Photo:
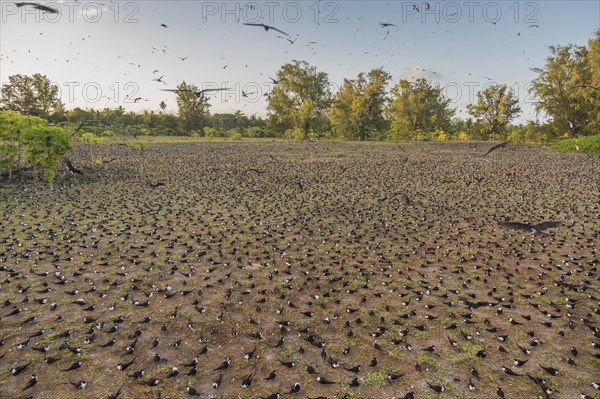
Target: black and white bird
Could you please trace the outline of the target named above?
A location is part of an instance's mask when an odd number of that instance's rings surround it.
[[[10,369],[10,371],[11,375],[15,376],[19,374],[27,368],[31,363],[31,362],[18,366],[16,366]]]
[[[241,387],[244,389],[248,388],[251,384],[254,377],[254,373],[249,375],[242,381]]]
[[[85,389],[87,385],[87,381],[81,380],[82,381],[73,382],[69,381],[70,384],[80,390],[81,390]]]
[[[440,393],[445,391],[446,389],[446,388],[440,385],[436,385],[426,381],[426,383],[429,387],[431,389],[435,391],[436,392]]]
[[[172,367],[167,378],[177,377],[176,376],[180,373],[179,372],[177,367]]]
[[[519,374],[515,372],[509,368],[504,366],[501,367],[501,368],[504,373],[508,375],[515,376],[522,376],[522,374]]]
[[[289,393],[292,394],[297,393],[301,390],[301,386],[300,383],[296,382],[297,383],[294,383],[290,389]]]
[[[213,370],[216,371],[223,370],[227,368],[231,365],[231,359],[229,358],[227,358],[223,363]]]
[[[336,382],[330,380],[324,377],[320,376],[318,376],[315,380],[321,384],[328,385],[332,384],[336,384]]]
[[[39,378],[35,375],[32,375],[30,379],[23,390],[21,391],[24,391],[31,388],[37,383],[38,379]]]
[[[476,386],[475,385],[470,378],[468,381],[468,388],[470,391],[474,391],[476,390]]]
[[[405,373],[396,374],[394,373],[390,373],[389,375],[388,373],[387,379],[388,381],[393,382],[398,381]]]

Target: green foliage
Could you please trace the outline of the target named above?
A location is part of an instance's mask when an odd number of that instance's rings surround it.
[[[582,46],[567,45],[569,46],[550,46],[551,55],[546,59],[546,65],[542,68],[531,68],[539,76],[533,80],[533,85],[530,90],[539,98],[536,104],[536,110],[546,112],[554,121],[561,124],[556,126],[561,130],[566,130],[570,139],[581,131],[585,124],[589,122],[590,104],[586,104],[585,97],[587,90],[582,88],[572,89],[571,88],[588,83],[591,78],[586,59],[588,50]]]
[[[365,140],[369,139],[379,131],[385,130],[386,122],[383,116],[383,110],[386,100],[385,87],[391,76],[380,68],[371,70],[367,75],[360,73],[356,80],[344,80],[343,86],[335,96],[332,107],[330,117],[333,131],[337,137]]]
[[[468,133],[467,133],[463,131],[459,131],[458,136],[457,135],[458,140],[463,141],[468,141],[470,137],[469,137]]]
[[[600,135],[593,135],[595,136],[579,137],[581,138],[563,140],[559,141],[550,147],[561,152],[571,152],[593,154],[600,154]]]
[[[246,137],[256,138],[257,137],[266,137],[266,133],[264,129],[262,127],[254,126],[252,127],[248,127],[244,129],[243,134]]]
[[[442,129],[438,129],[433,133],[433,137],[438,141],[445,141],[449,139],[449,137],[447,133]]]
[[[44,119],[33,116],[25,116],[13,111],[0,111],[0,167],[9,170],[9,179],[14,169],[18,169],[23,166],[22,162],[26,161],[34,165],[40,165],[43,169],[48,182],[52,183],[55,174],[54,169],[62,155],[72,147],[72,140],[70,134],[63,129],[55,126],[48,126]]]
[[[438,129],[448,129],[455,111],[449,108],[450,100],[443,96],[441,87],[434,87],[425,79],[419,79],[413,83],[403,79],[390,90],[391,100],[386,110],[386,114],[390,122],[389,138],[396,140],[429,140],[430,137],[422,132],[432,132]]]
[[[30,161],[39,163],[46,168],[51,168],[55,166],[62,154],[72,147],[72,141],[69,134],[60,128],[52,126],[35,126],[23,132],[22,137],[22,141],[27,149],[27,154],[26,158]]]
[[[513,143],[517,144],[521,144],[525,142],[526,130],[523,128],[519,126],[520,127],[513,127],[510,131],[507,137],[507,139]]]
[[[492,85],[477,93],[477,103],[468,105],[468,112],[477,119],[482,125],[481,133],[484,139],[495,139],[502,135],[504,127],[510,123],[521,111],[518,105],[518,99],[511,90],[505,85]]]
[[[148,144],[144,142],[140,141],[137,141],[130,144],[130,147],[141,152],[145,152],[147,149],[148,148]]]
[[[557,132],[567,132],[568,139],[580,135],[596,134],[600,128],[600,118],[598,110],[600,106],[600,91],[590,88],[590,82],[597,80],[599,74],[596,69],[600,67],[600,30],[595,36],[589,43],[589,49],[584,46],[567,45],[567,46],[553,45],[549,47],[551,53],[543,68],[531,68],[539,75],[534,79],[530,92],[535,93],[538,99],[536,109],[544,112],[551,117]]]
[[[204,94],[196,95],[199,90],[197,86],[193,85],[188,85],[185,81],[177,86],[177,98],[178,112],[180,128],[185,131],[190,132],[196,130],[202,130],[208,116],[208,110],[210,106],[207,99]]]
[[[91,133],[87,132],[82,134],[79,138],[80,143],[81,142],[89,143],[104,144],[109,144],[110,142],[109,138],[107,137],[98,137],[93,133]]]
[[[290,129],[286,130],[285,134],[285,138],[289,140],[300,141],[304,140],[304,135],[302,131],[299,129],[293,128],[295,129]]]
[[[311,131],[325,131],[326,115],[331,102],[330,84],[327,73],[317,72],[316,68],[303,61],[292,61],[294,62],[283,65],[276,75],[280,83],[268,94],[268,111],[279,124],[291,126],[302,131],[304,140],[308,140]]]
[[[205,126],[203,129],[204,136],[208,139],[211,139],[215,137],[217,132],[216,128]]]
[[[61,113],[64,109],[64,105],[58,96],[58,86],[53,84],[45,75],[37,74],[30,76],[17,74],[9,77],[9,82],[4,84],[1,91],[2,99],[1,99],[4,109],[16,111],[23,114],[34,115],[46,118],[52,113]]]
[[[240,132],[236,132],[230,135],[230,136],[233,141],[241,141],[242,139],[242,134]]]

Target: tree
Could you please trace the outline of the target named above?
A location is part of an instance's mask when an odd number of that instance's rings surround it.
[[[44,170],[47,181],[51,184],[55,174],[54,170],[59,160],[72,146],[72,139],[70,134],[62,128],[47,125],[46,120],[33,116],[24,116],[14,111],[1,111],[0,116],[0,152],[2,156],[0,167],[9,171],[9,179],[11,178],[13,169],[20,169],[22,160],[28,161],[34,165],[40,165]]]
[[[167,107],[166,103],[163,101],[162,100],[159,104],[159,106],[161,110],[162,113],[164,113],[164,112]]]
[[[592,104],[591,108],[597,110],[590,115],[591,119],[587,129],[588,134],[600,134],[600,112],[596,111],[600,108],[600,29],[595,32],[594,37],[588,41],[588,58],[587,56],[588,67],[591,72],[591,80],[592,88],[588,87],[587,88],[586,96]]]
[[[316,131],[326,124],[326,118],[331,102],[330,83],[326,72],[317,72],[316,67],[310,66],[307,62],[294,60],[293,63],[284,64],[277,74],[278,84],[267,96],[269,114],[274,116],[278,124],[289,124],[302,133],[303,139],[308,140],[310,131]]]
[[[589,85],[592,75],[588,61],[588,51],[585,47],[572,45],[562,46],[549,46],[551,54],[546,60],[544,68],[531,68],[539,75],[534,79],[530,92],[535,93],[537,97],[536,110],[544,112],[550,116],[559,130],[566,131],[569,138],[573,137],[577,134],[587,134],[586,129],[591,120],[592,113],[597,112],[598,104],[594,111],[593,90],[580,86]]]
[[[366,140],[376,132],[384,130],[386,122],[383,116],[383,111],[386,100],[386,94],[385,87],[391,76],[381,68],[371,70],[367,75],[360,73],[355,81],[345,79],[342,87],[334,97],[330,118],[333,131],[339,136]]]
[[[58,96],[58,86],[53,84],[45,75],[37,74],[30,76],[22,75],[21,74],[9,76],[9,82],[3,86],[1,91],[3,108],[7,110],[13,110],[22,114],[35,115],[43,118],[47,118],[53,113],[60,113],[64,112],[64,105]]]
[[[413,83],[403,79],[391,89],[391,100],[389,105],[386,109],[386,115],[391,121],[390,132],[393,137],[405,139],[417,138],[418,132],[429,133],[439,129],[448,130],[455,111],[449,107],[450,101],[442,95],[442,88],[433,86],[425,79],[422,78]]]
[[[197,96],[196,93],[200,91],[196,85],[188,85],[185,81],[177,86],[177,96],[178,114],[181,128],[189,133],[196,131],[201,131],[209,114],[209,105],[208,100],[203,93]]]
[[[495,139],[497,135],[501,134],[505,126],[513,120],[522,111],[518,105],[518,100],[512,91],[510,91],[506,85],[492,85],[477,93],[477,100],[475,104],[469,104],[467,108],[469,113],[477,119],[482,124],[483,132],[483,138],[486,139],[490,138]]]

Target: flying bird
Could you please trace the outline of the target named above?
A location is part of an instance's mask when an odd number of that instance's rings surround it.
[[[71,135],[74,135],[78,133],[81,129],[88,121],[86,118],[84,121],[83,119],[75,130]]]
[[[69,171],[75,174],[83,175],[82,174],[84,173],[80,170],[75,168],[69,159],[65,159],[65,162]]]
[[[380,26],[385,27],[397,27],[397,25],[392,23],[380,22],[382,23],[379,23]]]
[[[168,84],[166,82],[162,80],[164,77],[164,75],[160,76],[162,77],[152,79],[152,81],[154,81],[162,83],[166,85]]]
[[[222,91],[227,90],[231,90],[231,88],[207,88],[209,89],[205,89],[198,91],[193,92],[196,97],[200,97],[206,92]],[[163,91],[173,92],[178,94],[181,92],[188,91],[190,90],[172,89],[160,89]]]
[[[16,2],[18,3],[13,3],[19,8],[28,5],[29,5],[38,10],[48,12],[53,14],[58,13],[58,10],[54,8],[46,6],[41,4],[29,2]]]
[[[500,148],[504,148],[511,142],[509,141],[505,141],[490,148],[484,155],[485,156],[486,156],[492,152]]]
[[[533,235],[545,234],[545,230],[561,225],[561,222],[555,221],[548,221],[533,225],[525,223],[517,222],[499,222],[502,226],[519,230],[526,231],[531,231]]]
[[[266,30],[264,31],[269,31],[270,29],[274,29],[273,30],[281,33],[287,36],[291,36],[289,34],[279,29],[272,26],[267,25],[260,23],[244,23],[244,25],[251,26],[255,26],[262,27]]]

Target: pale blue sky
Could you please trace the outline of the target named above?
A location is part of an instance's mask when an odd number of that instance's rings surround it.
[[[332,82],[339,85],[344,78],[354,78],[359,72],[382,66],[392,74],[394,84],[402,77],[425,77],[443,86],[461,117],[473,93],[491,82],[506,83],[517,91],[524,112],[520,120],[534,119],[532,100],[526,90],[534,75],[529,68],[543,65],[551,44],[585,44],[600,26],[600,1],[327,1],[258,1],[254,2],[192,1],[106,1],[40,2],[60,9],[59,15],[46,15],[30,8],[17,9],[13,2],[1,1],[0,52],[0,82],[5,83],[10,75],[44,73],[61,88],[63,101],[71,108],[76,106],[101,108],[122,105],[129,110],[157,109],[161,100],[165,100],[171,113],[176,111],[175,95],[159,89],[172,88],[184,80],[202,87],[221,86],[235,89],[211,96],[211,113],[240,110],[247,114],[266,115],[266,105],[262,95],[270,89],[268,76],[274,76],[281,65],[294,59],[307,61],[329,75]],[[260,27],[243,26],[242,22],[261,22],[275,26],[297,40],[292,44],[275,31],[266,32]],[[393,23],[398,27],[382,28],[379,22]],[[167,85],[151,80],[162,76]],[[143,97],[137,104],[131,102],[134,97]],[[250,96],[243,99],[242,89]]]

